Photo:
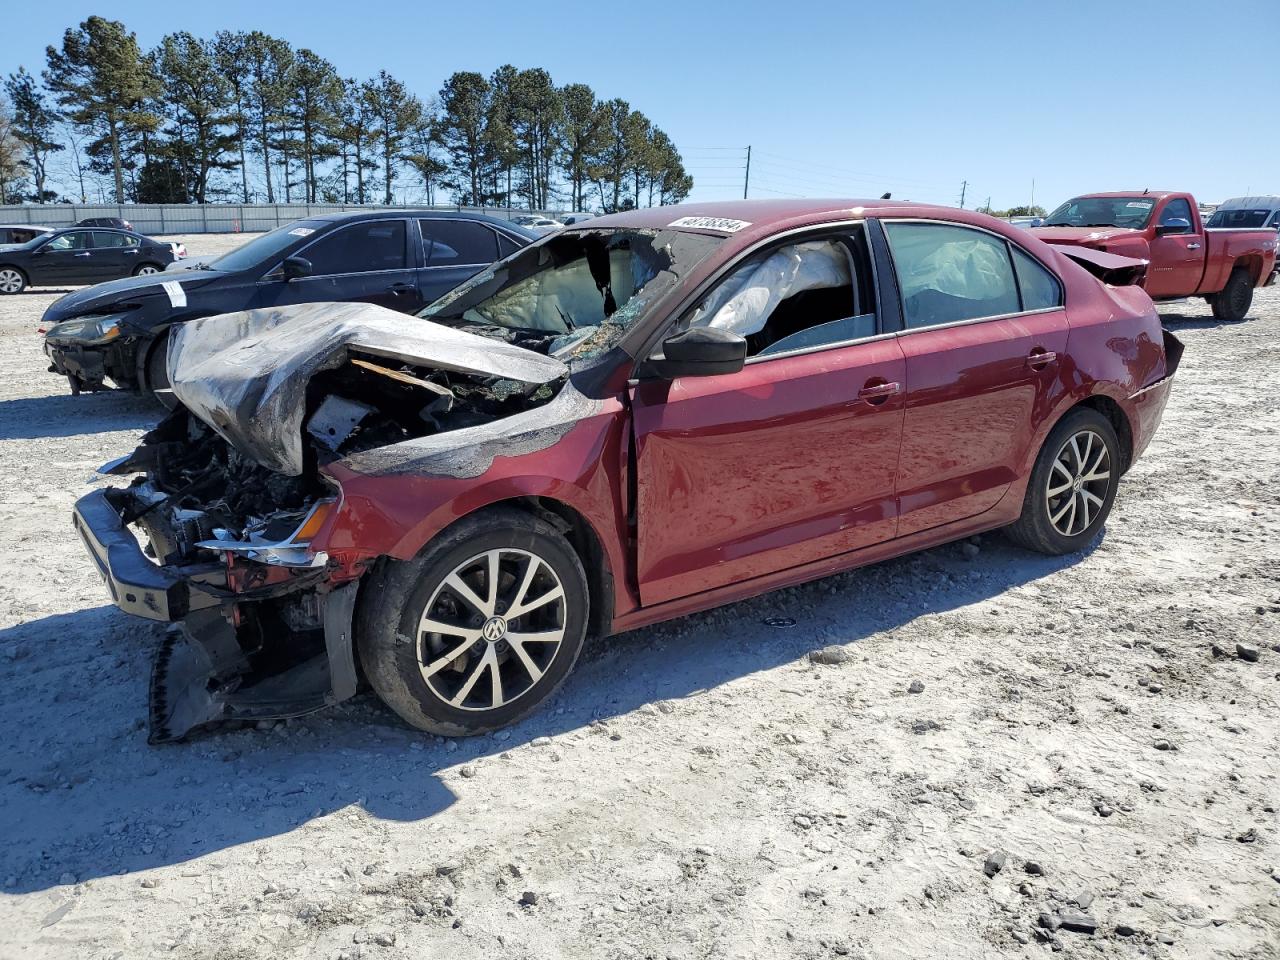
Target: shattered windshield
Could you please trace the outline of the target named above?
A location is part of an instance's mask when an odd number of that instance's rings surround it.
[[[1131,197],[1082,197],[1069,200],[1054,211],[1045,219],[1041,226],[1096,227],[1106,226],[1137,229],[1145,228],[1150,218],[1155,205],[1155,199],[1151,197],[1135,196]]]
[[[596,356],[609,349],[649,305],[670,290],[721,243],[724,238],[667,230],[585,230],[564,232],[480,274],[427,307],[418,315],[438,322],[490,329],[495,334],[517,342],[532,334],[547,342],[545,352],[566,362]]]

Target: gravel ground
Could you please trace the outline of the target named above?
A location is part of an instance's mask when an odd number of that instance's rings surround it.
[[[1018,551],[994,534],[591,645],[559,697],[527,722],[487,738],[449,742],[413,733],[368,695],[313,718],[154,748],[145,743],[146,685],[159,631],[115,612],[68,522],[72,501],[93,486],[97,464],[130,450],[157,410],[120,394],[71,397],[44,365],[35,323],[55,293],[33,292],[0,301],[0,726],[9,731],[0,765],[0,956],[7,958],[376,958],[1027,957],[1271,958],[1280,956],[1280,719],[1280,291],[1264,291],[1246,323],[1216,323],[1201,302],[1172,305],[1166,320],[1188,347],[1160,434],[1124,483],[1104,537],[1087,553],[1052,560]],[[238,238],[184,237],[194,256]]]

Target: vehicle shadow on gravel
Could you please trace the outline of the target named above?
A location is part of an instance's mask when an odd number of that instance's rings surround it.
[[[1193,315],[1177,313],[1160,313],[1161,322],[1175,332],[1179,330],[1189,330],[1211,329],[1221,327],[1232,327],[1253,322],[1256,318],[1251,316],[1238,320],[1226,320],[1204,315]]]
[[[43,397],[0,400],[0,440],[70,437],[88,434],[130,430],[143,431],[155,425],[164,414],[163,408],[155,401],[122,391],[103,391],[92,395],[73,396],[69,394]]]
[[[160,628],[142,628],[109,605],[0,629],[0,686],[11,692],[0,700],[0,724],[23,742],[0,765],[0,808],[5,811],[8,838],[0,848],[0,893],[26,893],[101,877],[171,866],[291,831],[338,810],[359,818],[423,823],[458,802],[502,803],[502,797],[482,788],[488,764],[477,766],[475,796],[457,797],[440,776],[443,771],[517,749],[534,765],[542,755],[522,751],[532,740],[585,732],[601,734],[601,749],[608,749],[617,719],[650,704],[661,705],[647,717],[624,724],[627,737],[663,734],[664,713],[684,710],[681,703],[740,678],[804,660],[809,651],[833,644],[852,645],[930,615],[997,598],[1010,589],[1080,561],[1085,554],[1054,558],[1026,553],[989,534],[978,557],[966,560],[964,547],[954,544],[590,644],[561,692],[533,716],[512,728],[482,737],[449,741],[415,732],[366,692],[339,707],[268,730],[219,728],[176,745],[150,747],[145,742],[147,682]],[[372,831],[361,856],[374,863],[381,856]],[[858,670],[856,658],[846,664],[812,669]]]

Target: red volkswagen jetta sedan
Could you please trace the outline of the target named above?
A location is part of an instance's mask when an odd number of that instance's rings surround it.
[[[174,739],[215,720],[297,716],[354,695],[363,679],[411,725],[449,735],[483,733],[523,717],[564,682],[588,634],[608,635],[999,527],[1029,549],[1058,554],[1083,549],[1102,529],[1122,477],[1156,431],[1181,352],[1140,287],[1143,262],[1050,246],[1002,222],[966,211],[895,202],[796,200],[662,207],[594,219],[558,232],[496,264],[412,318],[366,304],[314,304],[226,315],[187,323],[169,345],[169,376],[182,406],[107,472],[136,479],[83,497],[74,520],[121,609],[175,625],[161,646],[152,687],[152,740]]]

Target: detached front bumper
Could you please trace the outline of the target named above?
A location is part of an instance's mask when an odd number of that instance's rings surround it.
[[[137,540],[127,528],[123,519],[131,498],[126,490],[102,489],[85,495],[76,502],[73,513],[73,523],[104,580],[113,601],[125,613],[162,622],[179,622],[193,610],[216,606],[220,600],[211,593],[200,590],[201,582],[217,588],[216,579],[226,580],[218,565],[179,571],[164,569],[147,558]]]
[[[73,340],[46,337],[44,351],[51,361],[49,371],[66,377],[73,383],[73,391],[102,389],[107,378],[124,389],[134,389],[137,385],[136,362],[136,343],[132,340],[118,340],[103,344],[85,344]]]
[[[227,564],[219,561],[182,566],[157,564],[147,557],[126,523],[150,504],[127,487],[92,491],[76,501],[73,523],[105,582],[113,602],[125,613],[172,625],[157,652],[150,688],[150,743],[178,741],[193,730],[224,720],[253,721],[301,716],[354,696],[358,683],[352,639],[352,626],[359,582],[329,583],[323,569],[298,571],[296,579],[237,590],[231,588]],[[281,632],[279,619],[255,617],[255,610],[305,596],[313,596],[315,623],[309,637]],[[246,621],[258,624],[255,629],[244,630]]]

